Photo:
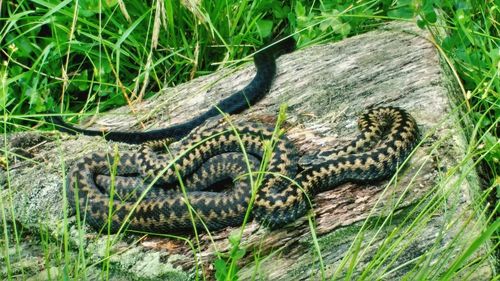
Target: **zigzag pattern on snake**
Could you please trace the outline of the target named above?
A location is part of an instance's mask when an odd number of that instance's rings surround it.
[[[181,142],[178,152],[172,156],[167,153],[159,154],[149,145],[143,145],[137,153],[121,152],[116,155],[109,153],[96,153],[79,160],[70,171],[67,181],[67,192],[70,203],[80,209],[80,214],[85,214],[86,221],[97,230],[102,229],[109,221],[111,231],[116,232],[124,222],[129,229],[158,233],[177,231],[190,231],[193,227],[215,229],[241,224],[251,196],[251,172],[261,165],[267,165],[266,172],[256,193],[252,214],[258,221],[272,228],[276,228],[295,220],[306,213],[311,206],[307,198],[348,181],[365,183],[385,179],[393,174],[414,148],[418,139],[418,130],[415,120],[405,111],[395,107],[380,107],[369,111],[361,116],[358,123],[361,133],[356,139],[342,148],[331,151],[324,156],[325,162],[315,164],[302,170],[297,164],[297,150],[285,134],[275,132],[274,128],[252,123],[238,123],[233,126],[222,122],[208,129],[202,127],[193,131]],[[236,181],[236,187],[227,192],[219,192],[216,187],[223,178],[232,178],[243,173],[242,177]],[[138,194],[144,191],[152,180],[156,185],[151,188],[155,190],[137,202]],[[115,182],[116,195],[110,200],[110,180]],[[179,178],[184,181],[186,193],[179,192]],[[265,142],[272,143],[273,150],[266,155]],[[129,176],[139,176],[142,180],[122,178]],[[245,155],[249,157],[248,166]],[[116,177],[108,176],[116,173]]]

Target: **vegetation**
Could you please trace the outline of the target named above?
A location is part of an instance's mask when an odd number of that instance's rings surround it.
[[[153,95],[165,86],[173,86],[214,71],[249,59],[256,46],[261,46],[272,38],[293,34],[301,47],[335,41],[371,30],[389,21],[415,21],[420,28],[429,30],[433,35],[432,40],[453,72],[462,94],[454,98],[462,105],[465,119],[469,119],[473,126],[466,127],[469,144],[466,157],[460,167],[466,169],[477,168],[483,177],[483,188],[477,195],[478,214],[485,216],[485,228],[481,235],[473,238],[473,242],[460,252],[440,278],[447,281],[457,276],[475,252],[493,237],[493,252],[497,251],[499,219],[495,219],[500,197],[500,146],[498,141],[500,112],[500,45],[499,30],[500,6],[492,0],[481,1],[473,0],[352,0],[340,1],[332,0],[316,1],[298,0],[285,4],[280,0],[234,1],[165,1],[81,0],[77,1],[34,0],[30,1],[0,1],[0,111],[3,117],[4,141],[9,132],[33,130],[44,125],[43,117],[50,112],[71,116],[91,114],[124,105],[133,107],[133,103]],[[47,269],[54,265],[74,264],[55,276],[78,278],[85,272],[86,262],[83,248],[75,257],[69,253],[66,235],[58,242],[45,230],[41,229],[38,240],[42,244]],[[15,213],[5,213],[3,205],[8,202],[1,202],[2,224],[0,250],[5,253],[2,262],[7,267],[0,275],[13,280],[15,274],[11,266],[20,255],[20,247],[15,247],[17,254],[8,253],[10,245],[19,245],[24,234],[8,223],[8,217],[15,218]],[[245,254],[238,237],[230,237],[233,248],[228,257],[220,257],[214,264],[219,280],[232,280],[237,272],[237,260]],[[400,230],[405,236],[419,230],[443,197],[422,206],[424,216],[411,214],[415,221],[411,228]],[[435,276],[436,269],[422,261],[420,269],[412,269],[421,277]],[[356,264],[355,256],[361,251],[354,244],[343,264],[352,270]],[[377,269],[389,257],[381,253],[370,267]],[[392,234],[388,238],[387,250],[394,243],[404,243]],[[314,234],[314,248],[319,254],[322,248]],[[362,277],[371,281],[368,270]],[[468,161],[473,161],[473,167],[468,167]],[[436,189],[447,183],[445,179]]]

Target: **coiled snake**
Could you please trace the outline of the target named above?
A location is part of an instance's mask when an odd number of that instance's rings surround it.
[[[78,160],[69,172],[67,179],[67,195],[70,204],[80,209],[80,213],[92,227],[98,230],[109,224],[110,232],[116,232],[125,224],[128,229],[157,233],[189,231],[195,227],[199,229],[218,229],[241,224],[254,191],[255,199],[251,214],[261,223],[272,228],[280,227],[304,215],[311,206],[309,198],[320,192],[333,188],[347,181],[363,183],[385,179],[394,174],[398,167],[409,155],[416,145],[418,138],[418,127],[413,118],[405,111],[396,107],[379,107],[368,111],[360,117],[358,123],[361,134],[354,140],[343,147],[329,152],[323,161],[303,169],[298,166],[298,153],[293,144],[284,133],[262,124],[250,123],[228,123],[220,121],[216,125],[196,127],[180,142],[179,149],[173,154],[156,152],[163,142],[142,145],[137,152],[95,153]],[[221,181],[233,179],[235,186],[228,191],[218,191]],[[260,177],[255,173],[259,169],[264,172]],[[63,123],[65,129],[75,128]],[[114,136],[124,137],[125,132]],[[151,137],[157,141],[164,138]],[[81,128],[76,131],[86,133]]]
[[[116,232],[129,215],[128,229],[159,233],[188,230],[195,226],[199,228],[217,229],[227,226],[241,224],[251,196],[250,175],[242,177],[234,189],[227,192],[220,192],[207,189],[225,178],[231,178],[259,167],[259,159],[265,159],[265,142],[270,141],[274,148],[269,155],[267,171],[257,191],[252,213],[259,221],[273,228],[286,224],[303,215],[310,207],[308,197],[348,181],[363,182],[382,180],[394,174],[399,164],[409,155],[416,143],[418,132],[414,119],[403,110],[393,107],[381,107],[369,111],[360,118],[359,125],[361,132],[360,136],[345,147],[330,152],[325,161],[300,171],[297,165],[297,151],[285,134],[276,134],[273,128],[251,123],[238,123],[233,126],[223,123],[207,130],[195,130],[182,141],[175,159],[165,154],[158,154],[148,145],[143,145],[137,153],[121,152],[116,155],[105,153],[94,153],[78,161],[68,175],[68,197],[72,205],[84,208],[88,205],[85,220],[97,230],[109,221],[112,232]],[[183,179],[187,193],[168,191],[155,186],[151,190],[159,190],[145,196],[138,204],[134,201],[147,186],[136,179],[123,179],[122,176],[139,175],[143,178],[156,179],[156,185],[171,186],[175,191],[179,177]],[[110,178],[98,175],[110,175],[115,170],[116,195],[112,201],[109,196],[110,191],[99,186],[108,186]],[[242,152],[242,148],[250,157],[248,169]],[[127,196],[133,186],[138,187],[135,194]],[[108,215],[112,203],[112,217]],[[188,210],[187,200],[192,211]]]

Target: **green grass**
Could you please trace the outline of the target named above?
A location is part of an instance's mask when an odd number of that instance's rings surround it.
[[[417,18],[417,24],[433,34],[432,40],[453,72],[460,89],[460,95],[449,97],[461,106],[453,113],[460,117],[451,120],[465,129],[468,142],[464,157],[458,165],[444,174],[424,198],[402,214],[397,212],[400,198],[387,210],[388,216],[380,218],[375,215],[352,228],[355,237],[344,257],[333,270],[333,276],[344,279],[371,280],[388,276],[387,265],[396,263],[401,255],[413,248],[412,244],[434,217],[445,212],[448,220],[439,231],[435,246],[413,259],[405,279],[455,280],[471,278],[463,274],[488,262],[490,258],[498,254],[498,203],[500,192],[498,131],[500,115],[500,46],[499,29],[500,7],[493,1],[454,0],[344,1],[293,1],[286,7],[278,1],[184,1],[189,5],[170,0],[148,3],[141,1],[36,1],[0,2],[0,108],[3,118],[4,145],[1,163],[8,172],[12,153],[8,150],[7,134],[18,131],[37,131],[44,128],[43,116],[49,112],[56,112],[70,116],[89,115],[127,104],[133,110],[133,103],[149,97],[165,86],[174,86],[225,67],[230,67],[249,59],[253,51],[272,37],[294,34],[301,47],[335,41],[374,29],[388,21],[411,21]],[[83,229],[84,221],[77,221],[76,245],[68,228],[71,218],[65,214],[62,235],[55,234],[41,225],[38,232],[32,233],[11,221],[17,220],[11,197],[2,195],[0,199],[2,264],[0,276],[5,279],[24,279],[37,273],[39,269],[21,266],[27,251],[42,252],[44,267],[52,279],[80,279],[87,275],[91,268],[99,268],[103,280],[113,273],[113,246],[125,237],[120,235],[108,238],[107,253],[96,260],[84,249],[88,242]],[[213,265],[220,280],[230,280],[234,278],[243,255],[251,253],[257,266],[275,256],[242,246],[242,231],[228,239],[232,247],[228,254],[219,254]],[[466,179],[467,170],[481,173],[481,189],[472,191],[474,209],[472,213],[446,208]],[[332,273],[321,253],[328,246],[327,242],[346,243],[341,237],[317,236],[310,216],[311,257],[315,259],[319,280]],[[357,277],[353,274],[374,247],[373,257]],[[440,245],[450,228],[459,232],[450,244]],[[199,252],[200,242],[175,237],[189,244],[193,253]],[[6,172],[5,190],[15,192]],[[138,238],[128,242],[132,245],[140,242]],[[195,279],[207,279],[205,275],[196,275]],[[482,228],[479,234],[468,230]],[[61,162],[63,174],[67,167]],[[380,238],[384,241],[382,245],[376,244]]]

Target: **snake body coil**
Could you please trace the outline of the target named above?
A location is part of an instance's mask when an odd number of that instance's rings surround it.
[[[241,224],[248,206],[256,176],[249,173],[263,165],[268,167],[257,190],[252,212],[258,221],[273,228],[286,224],[305,214],[310,207],[308,198],[345,182],[366,182],[382,180],[392,175],[415,147],[418,137],[418,130],[415,121],[406,111],[393,107],[381,107],[369,111],[359,119],[361,134],[353,141],[344,147],[329,152],[325,157],[325,161],[302,170],[297,166],[298,158],[297,151],[285,134],[279,134],[272,128],[251,123],[240,123],[233,125],[221,123],[212,128],[195,130],[181,142],[179,152],[172,156],[156,153],[149,145],[143,145],[137,153],[95,153],[78,161],[68,175],[67,192],[70,203],[80,209],[80,214],[85,214],[86,221],[97,230],[109,224],[111,232],[116,232],[126,222],[128,229],[159,233],[190,230],[194,227],[200,228],[217,229],[227,226]],[[225,192],[217,191],[217,184],[227,178],[233,179],[242,174],[233,189]],[[127,199],[127,194],[135,185],[140,190]],[[122,178],[129,176],[139,176],[142,180]],[[272,147],[271,153],[267,152],[266,147]],[[174,190],[186,190],[185,194]],[[180,187],[179,178],[184,185]],[[139,193],[145,194],[142,199]]]
[[[254,59],[257,72],[254,78],[246,87],[221,101],[199,116],[185,122],[165,128],[143,132],[105,132],[77,128],[56,117],[50,119],[58,130],[70,133],[82,133],[86,135],[103,135],[105,139],[131,143],[158,142],[142,145],[138,152],[95,153],[78,160],[69,172],[66,185],[68,201],[94,229],[103,230],[107,225],[110,232],[116,232],[123,228],[158,233],[189,231],[195,227],[199,229],[218,229],[228,226],[240,225],[244,220],[251,198],[255,198],[251,213],[259,222],[273,228],[286,224],[303,215],[311,207],[309,197],[348,181],[361,183],[382,180],[392,175],[415,147],[418,137],[417,125],[411,116],[403,110],[393,107],[383,107],[370,110],[359,119],[361,133],[355,140],[340,148],[320,153],[324,161],[314,161],[311,166],[302,169],[298,164],[297,150],[285,134],[280,133],[271,127],[250,123],[225,124],[220,122],[211,127],[200,126],[209,119],[219,115],[220,111],[230,114],[239,113],[262,98],[269,90],[276,71],[275,57],[294,50],[295,40],[288,38],[255,54]],[[166,139],[181,140],[179,150],[172,154],[156,152]],[[234,182],[234,187],[228,191],[222,190],[228,180]],[[262,170],[266,173],[252,173]]]

